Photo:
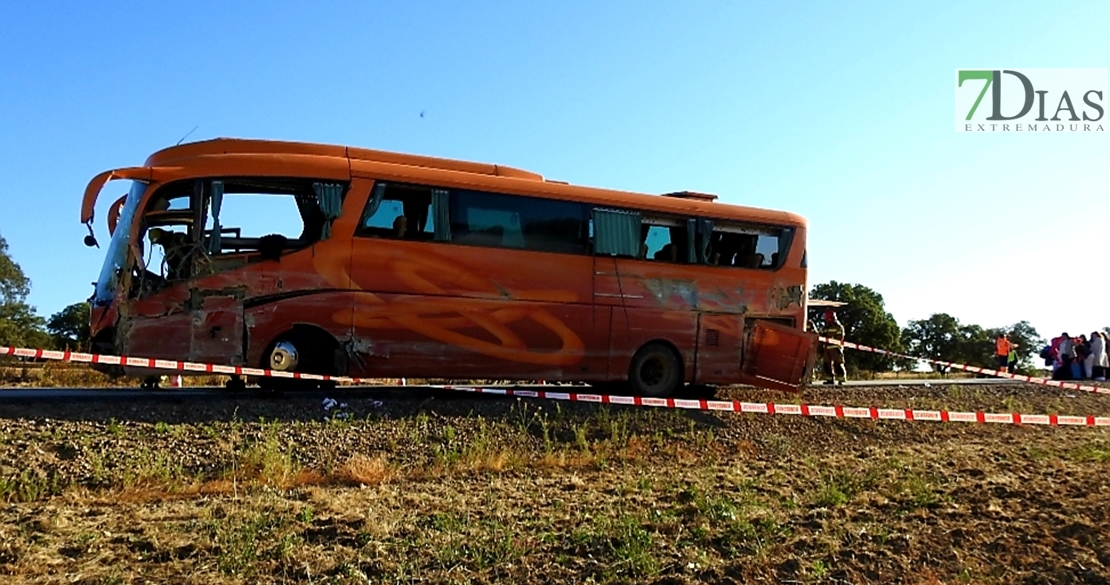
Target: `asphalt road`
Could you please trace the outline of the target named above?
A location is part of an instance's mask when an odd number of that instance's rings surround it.
[[[152,390],[132,387],[128,388],[0,388],[0,402],[27,401],[31,402],[46,401],[80,402],[85,401],[188,401],[237,400],[247,397],[263,400],[279,400],[287,398],[318,398],[322,400],[327,397],[339,399],[355,398],[419,400],[433,395],[439,398],[460,397],[475,398],[475,394],[446,390],[423,386],[378,386],[356,387],[341,386],[334,389],[276,393],[251,389],[236,391],[210,387],[184,388],[167,388]],[[949,379],[864,380],[848,382],[845,387],[917,386],[991,384],[1014,384],[1012,380],[997,378],[953,378]],[[503,387],[554,391],[592,393],[590,386],[577,385],[549,385],[539,386],[522,385]],[[815,383],[815,387],[832,387]],[[769,397],[777,393],[769,390]]]

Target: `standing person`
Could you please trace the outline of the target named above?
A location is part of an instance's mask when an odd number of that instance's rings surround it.
[[[1091,334],[1090,347],[1091,352],[1089,358],[1090,362],[1090,376],[1096,381],[1104,381],[1106,378],[1106,371],[1110,364],[1110,358],[1107,354],[1106,335],[1100,331],[1096,331]]]
[[[1075,346],[1076,356],[1073,368],[1073,374],[1076,379],[1084,379],[1091,378],[1087,369],[1088,358],[1090,355],[1090,344],[1085,335],[1080,335],[1075,342]]]
[[[996,357],[998,369],[1002,372],[1008,372],[1008,367],[1013,344],[1009,341],[1006,333],[1000,333],[996,340]]]
[[[1044,361],[1044,367],[1049,373],[1049,378],[1053,378],[1055,373],[1056,353],[1056,340],[1052,339],[1049,343],[1043,347],[1039,355]]]
[[[1059,343],[1057,347],[1059,365],[1057,371],[1058,376],[1054,379],[1067,380],[1072,379],[1072,371],[1071,367],[1075,359],[1075,345],[1073,340],[1067,332],[1064,332],[1059,339]]]
[[[843,344],[845,332],[834,311],[830,309],[824,313],[824,335],[827,339],[823,354],[823,359],[829,379],[826,384],[843,384],[846,380],[846,369]],[[839,373],[840,381],[836,380]]]

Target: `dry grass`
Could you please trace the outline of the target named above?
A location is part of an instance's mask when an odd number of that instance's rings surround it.
[[[49,362],[29,362],[18,364],[0,364],[0,386],[58,388],[85,388],[136,387],[143,383],[142,379],[129,376],[116,377],[94,370],[91,366],[84,364],[47,361]],[[218,375],[200,375],[198,376],[183,376],[182,381],[184,385],[195,387],[222,387],[229,377]],[[168,376],[177,374],[168,371],[162,382],[163,387],[168,387],[172,384]]]
[[[1110,573],[1107,553],[1110,446],[1105,430],[958,426],[686,413],[530,402],[452,401],[398,402],[359,411],[352,400],[351,419],[323,421],[324,412],[283,420],[292,403],[222,405],[228,414],[195,422],[150,422],[123,417],[130,404],[79,421],[0,419],[0,511],[0,582],[393,583],[692,583],[791,582],[808,584],[890,582],[936,584],[1021,582],[1043,573],[1049,582],[1079,581],[1073,562],[1091,569],[1087,582]]]
[[[395,478],[397,472],[383,456],[372,457],[359,453],[350,457],[337,471],[334,477],[338,482],[352,485],[365,486],[379,485]]]
[[[20,364],[0,365],[0,384],[12,386],[55,387],[88,387],[92,388],[118,385],[120,380],[92,369],[89,365],[52,362],[46,362],[38,363],[29,362]]]

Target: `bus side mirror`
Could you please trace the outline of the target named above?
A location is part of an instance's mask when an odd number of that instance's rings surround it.
[[[95,247],[99,248],[98,243],[94,235],[91,220],[86,223],[89,233],[88,235],[84,237],[84,244],[88,247]]]

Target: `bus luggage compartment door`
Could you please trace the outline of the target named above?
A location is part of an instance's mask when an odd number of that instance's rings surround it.
[[[796,391],[806,382],[812,370],[816,354],[817,335],[776,323],[756,319],[745,341],[741,371],[741,382],[761,387],[781,390]]]
[[[699,384],[727,384],[735,381],[740,372],[743,337],[743,316],[728,314],[699,314],[696,353],[696,369],[695,382]]]

